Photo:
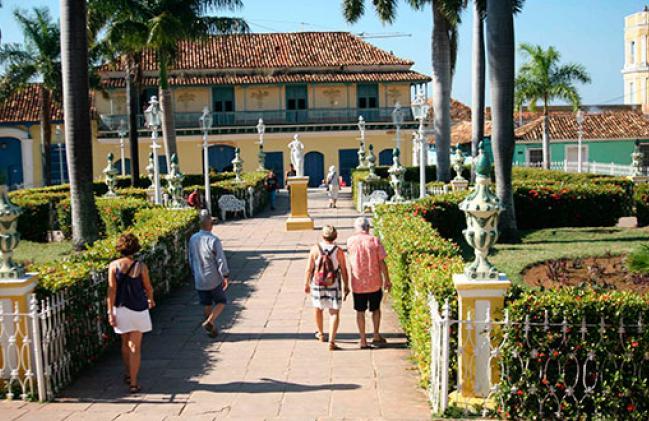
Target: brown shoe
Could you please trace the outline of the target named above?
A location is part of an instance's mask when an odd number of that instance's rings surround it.
[[[342,349],[334,342],[329,342],[329,351],[334,351]]]
[[[387,340],[381,336],[380,335],[377,337],[373,338],[372,343],[372,344],[376,345],[380,345],[388,343],[387,342]]]

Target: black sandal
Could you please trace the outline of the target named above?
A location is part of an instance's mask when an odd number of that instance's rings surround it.
[[[129,393],[133,394],[138,393],[141,391],[141,386],[137,385],[130,385],[129,388]]]

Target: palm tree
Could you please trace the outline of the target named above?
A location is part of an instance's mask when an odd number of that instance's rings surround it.
[[[457,53],[457,28],[460,22],[460,13],[466,5],[466,0],[408,0],[409,5],[417,10],[423,9],[426,5],[431,4],[433,17],[432,48],[432,107],[434,115],[434,132],[437,151],[437,179],[445,182],[450,180],[450,130],[451,126],[450,111],[450,102],[453,76]],[[374,0],[373,4],[380,19],[385,22],[392,23],[396,17],[396,6],[397,0]],[[352,23],[358,20],[364,14],[364,0],[343,0],[343,9],[346,20]]]
[[[589,83],[591,78],[583,65],[571,63],[560,65],[560,54],[553,46],[545,50],[540,46],[524,43],[519,46],[521,51],[530,60],[521,66],[516,82],[516,101],[517,109],[527,101],[531,110],[535,109],[537,101],[541,100],[543,104],[543,167],[549,170],[551,161],[548,130],[549,114],[548,106],[550,101],[557,99],[569,102],[576,111],[580,105],[581,99],[576,87],[575,82]]]
[[[209,35],[248,32],[249,28],[245,21],[239,18],[208,16],[206,12],[223,9],[234,11],[244,6],[241,0],[150,0],[141,1],[146,18],[145,23],[147,27],[147,46],[156,52],[159,69],[159,96],[162,113],[162,128],[168,167],[170,163],[170,156],[177,152],[175,134],[175,123],[171,88],[169,88],[168,73],[178,52],[178,41],[186,39],[198,39]]]
[[[103,37],[98,43],[103,49],[103,56],[108,58],[112,61],[122,61],[125,71],[126,111],[129,130],[129,138],[131,166],[131,184],[136,187],[139,182],[139,161],[138,130],[139,96],[142,89],[142,72],[140,64],[142,53],[146,45],[147,35],[147,28],[144,22],[145,14],[138,0],[90,0],[88,4],[89,8],[89,25],[91,33],[103,33]]]
[[[471,153],[473,157],[477,156],[479,142],[484,139],[484,123],[485,119],[484,115],[485,103],[485,56],[484,33],[484,12],[481,8],[478,0],[473,1],[473,37],[472,50],[473,54],[472,61],[472,104],[471,108],[472,132]],[[472,170],[472,180],[474,177],[474,171]]]
[[[92,147],[89,94],[88,59],[88,41],[86,0],[60,0],[61,34],[60,40],[61,48],[63,97],[67,161],[70,172],[70,182],[73,240],[76,249],[80,250],[93,243],[98,237],[96,222],[97,213],[94,200],[93,189]]]
[[[6,44],[0,48],[0,65],[6,66],[0,81],[0,101],[5,101],[9,96],[27,88],[33,81],[42,80],[39,89],[39,112],[43,179],[45,185],[51,184],[51,102],[60,98],[61,72],[60,65],[60,30],[58,24],[53,22],[47,8],[34,8],[32,13],[20,10],[14,10],[14,16],[22,30],[25,40],[24,46],[17,44]]]
[[[513,197],[512,182],[512,166],[515,142],[514,141],[513,113],[514,107],[514,69],[515,49],[513,15],[516,9],[515,5],[512,0],[500,0],[498,1],[487,1],[486,10],[487,55],[489,68],[492,108],[492,126],[491,135],[495,164],[496,186],[496,192],[503,209],[499,222],[500,238],[502,242],[520,242],[520,237],[517,229]]]

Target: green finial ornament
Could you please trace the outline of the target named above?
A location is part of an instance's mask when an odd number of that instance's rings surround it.
[[[476,158],[475,167],[475,172],[477,176],[490,177],[491,167],[491,163],[487,155],[484,150],[484,143],[481,141],[479,144],[479,153]]]

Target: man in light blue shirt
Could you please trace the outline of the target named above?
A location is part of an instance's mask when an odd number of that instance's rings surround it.
[[[213,219],[206,210],[202,210],[199,216],[200,230],[189,239],[189,263],[194,277],[195,285],[199,299],[199,303],[203,305],[206,319],[202,325],[210,337],[216,337],[218,333],[216,326],[216,320],[223,310],[227,301],[225,291],[228,287],[229,279],[229,269],[221,242],[218,237],[211,232],[213,227]]]

